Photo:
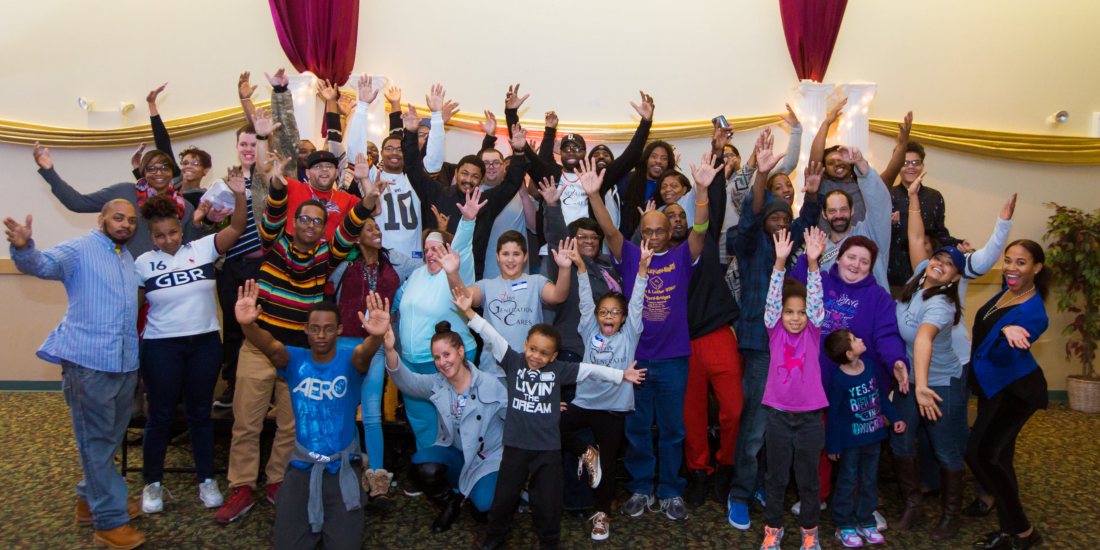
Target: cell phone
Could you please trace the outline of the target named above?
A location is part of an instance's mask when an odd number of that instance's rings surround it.
[[[716,128],[728,128],[730,125],[724,115],[719,115],[716,117],[711,119]]]

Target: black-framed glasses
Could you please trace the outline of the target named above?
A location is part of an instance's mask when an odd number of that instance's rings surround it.
[[[171,172],[171,168],[165,165],[151,165],[146,167],[146,172],[153,173],[162,172],[166,173]]]
[[[617,317],[621,315],[621,311],[618,309],[610,309],[612,310],[605,309],[601,309],[596,313],[600,317],[609,317],[607,316]]]
[[[564,152],[573,153],[579,153],[585,150],[581,147],[575,146],[568,146],[561,148],[561,152],[566,153]]]
[[[904,161],[903,165],[907,167],[912,166],[919,166],[923,164],[923,160],[908,160]]]
[[[493,168],[503,166],[503,162],[498,160],[499,161],[492,161],[484,162],[485,166],[488,168]]]
[[[304,225],[321,226],[325,224],[325,220],[321,218],[314,218],[303,214],[296,217],[298,222]]]

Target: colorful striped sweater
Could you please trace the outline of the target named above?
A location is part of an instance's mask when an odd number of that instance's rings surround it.
[[[318,242],[312,250],[303,253],[293,245],[293,237],[284,232],[288,214],[288,193],[285,188],[277,189],[272,185],[259,229],[264,260],[258,282],[262,312],[259,319],[260,326],[270,332],[278,341],[288,346],[309,347],[304,329],[307,319],[307,311],[314,304],[321,301],[328,276],[345,259],[356,242],[370,211],[360,203],[344,218],[331,241]]]

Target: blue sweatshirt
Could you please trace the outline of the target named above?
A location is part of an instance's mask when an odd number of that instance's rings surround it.
[[[833,373],[828,385],[827,393],[829,404],[825,449],[827,454],[840,454],[843,448],[863,446],[880,441],[888,436],[886,420],[897,423],[901,419],[886,396],[886,391],[880,391],[878,380],[874,375],[874,365],[868,360],[864,360],[864,369],[859,375],[851,376],[839,368]]]

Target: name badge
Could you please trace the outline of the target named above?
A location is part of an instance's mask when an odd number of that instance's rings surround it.
[[[592,349],[597,350],[601,350],[605,347],[605,342],[603,338],[598,334],[592,336],[591,342],[590,346],[591,344]]]
[[[540,381],[551,382],[555,380],[555,374],[552,372],[542,372],[539,377]]]
[[[511,284],[511,289],[513,292],[521,290],[524,290],[528,288],[528,281],[521,281]]]

